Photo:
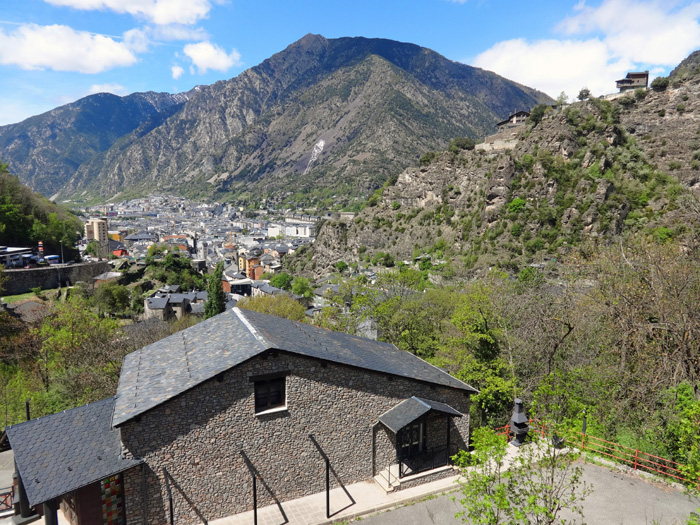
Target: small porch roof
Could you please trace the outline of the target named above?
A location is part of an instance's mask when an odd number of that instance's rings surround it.
[[[437,412],[449,416],[462,417],[463,414],[446,404],[441,402],[420,398],[414,396],[403,401],[380,416],[379,421],[381,422],[394,433],[398,433],[403,428],[421,417],[431,411]]]

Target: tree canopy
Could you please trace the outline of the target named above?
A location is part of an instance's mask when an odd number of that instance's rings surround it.
[[[207,285],[207,300],[204,306],[204,318],[207,319],[225,311],[226,307],[226,295],[222,288],[223,268],[223,262],[219,262],[213,274],[209,277],[209,281]]]

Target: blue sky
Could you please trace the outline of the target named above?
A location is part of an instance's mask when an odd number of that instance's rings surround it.
[[[311,32],[330,38],[346,36],[381,37],[418,44],[436,51],[450,59],[488,69],[557,97],[562,90],[573,98],[584,85],[597,95],[614,91],[614,81],[630,70],[649,69],[653,75],[664,74],[700,45],[700,1],[566,0],[355,0],[351,2],[300,0],[4,0],[0,1],[0,125],[16,122],[95,92],[106,91],[121,95],[139,91],[178,92],[233,77]]]

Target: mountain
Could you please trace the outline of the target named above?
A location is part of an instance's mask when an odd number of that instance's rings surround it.
[[[186,102],[154,126],[135,127],[89,158],[73,163],[71,180],[58,183],[61,199],[85,195],[103,199],[159,191],[230,200],[240,197],[267,198],[272,202],[290,201],[301,205],[348,206],[360,202],[391,175],[414,163],[421,152],[446,146],[450,139],[460,136],[478,137],[491,132],[494,124],[516,109],[528,109],[539,102],[551,102],[548,96],[483,70],[450,61],[425,47],[381,39],[353,38],[327,39],[317,35],[307,35],[279,53],[230,80],[196,88]],[[0,145],[0,157],[6,157],[8,151]],[[17,163],[12,166],[23,177]]]
[[[133,131],[153,128],[182,105],[188,97],[184,94],[174,95],[164,93],[147,92],[134,94],[122,97],[106,93],[91,95],[43,114],[29,118],[19,123],[0,127],[0,158],[23,182],[44,195],[52,195],[64,187],[79,167],[99,153],[108,150],[118,138]]]
[[[493,152],[453,148],[404,171],[367,201],[365,208],[351,221],[338,219],[325,222],[319,229],[313,249],[287,261],[290,271],[322,274],[332,270],[336,262],[386,265],[428,254],[445,275],[471,275],[472,269],[496,265],[513,270],[550,259],[587,257],[597,242],[607,243],[621,235],[649,236],[663,242],[672,238],[689,248],[696,243],[700,224],[700,136],[696,120],[700,110],[700,85],[692,78],[665,92],[639,91],[609,100],[596,99],[574,103],[562,110],[548,109],[522,127],[512,150]]]

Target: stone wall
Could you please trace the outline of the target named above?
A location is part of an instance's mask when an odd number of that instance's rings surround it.
[[[464,449],[469,429],[469,398],[466,392],[281,352],[268,352],[224,373],[219,379],[211,379],[121,426],[124,454],[145,460],[145,503],[140,475],[126,473],[124,478],[128,524],[165,524],[168,520],[168,499],[164,477],[165,468],[173,496],[175,524],[199,523],[252,509],[252,471],[257,472],[258,507],[323,491],[325,487],[325,463],[322,452],[330,458],[332,487],[370,479],[373,474],[373,456],[380,469],[395,458],[394,435],[376,423],[379,416],[402,401],[414,395],[447,403],[466,416],[453,419],[451,441]],[[276,372],[286,372],[286,408],[267,414],[254,414],[254,385],[249,378]],[[373,430],[375,435],[373,455]]]
[[[61,286],[71,286],[80,281],[91,284],[94,277],[110,270],[109,262],[91,262],[64,266],[58,265],[37,268],[5,270],[2,273],[5,279],[2,295],[7,296],[31,292],[32,288],[40,287],[44,289],[51,289],[58,288],[60,280]]]

